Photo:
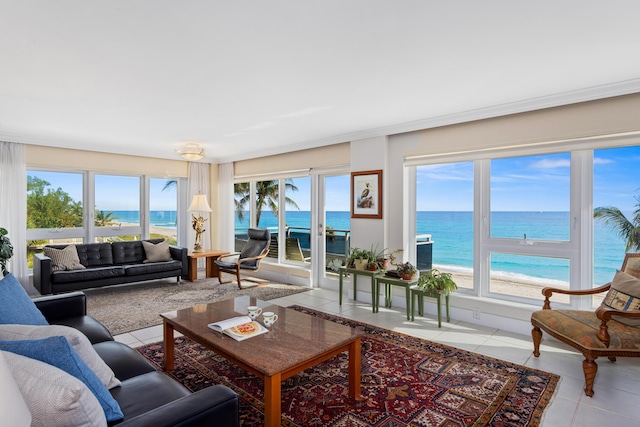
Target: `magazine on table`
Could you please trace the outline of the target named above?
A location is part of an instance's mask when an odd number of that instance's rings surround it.
[[[215,331],[225,334],[239,341],[268,332],[268,329],[255,320],[253,320],[248,316],[240,316],[221,321],[208,324],[208,327]]]

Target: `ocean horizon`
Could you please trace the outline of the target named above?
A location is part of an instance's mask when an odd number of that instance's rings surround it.
[[[434,266],[460,272],[473,273],[473,240],[469,238],[473,233],[473,212],[455,211],[418,211],[416,227],[417,234],[430,234],[433,242],[432,252]],[[569,240],[570,218],[569,212],[493,212],[491,235],[495,237],[513,238],[522,239],[525,233],[528,239],[543,240]],[[545,257],[529,257],[507,254],[497,254],[492,258],[491,267],[492,273],[500,276],[546,283],[551,285],[566,284],[569,280],[569,261]],[[610,281],[621,266],[625,251],[625,242],[612,230],[597,220],[594,224],[594,285],[601,285]],[[336,230],[350,230],[350,211],[327,211],[326,225]],[[150,211],[150,225],[162,227],[176,227],[176,211]],[[310,211],[287,211],[286,216],[287,226],[291,228],[310,229]],[[116,221],[139,223],[139,211],[105,211],[111,212]],[[277,228],[278,221],[271,211],[263,211],[259,227]],[[248,217],[242,223],[236,218],[235,225],[236,229],[248,229]]]

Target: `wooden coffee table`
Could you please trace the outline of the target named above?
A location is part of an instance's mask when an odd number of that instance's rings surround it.
[[[264,302],[245,296],[209,304],[202,304],[189,308],[161,314],[164,326],[164,368],[169,371],[174,369],[174,330],[222,356],[231,362],[260,378],[264,381],[264,397],[265,427],[281,426],[281,381],[343,352],[348,350],[349,365],[348,372],[350,397],[355,399],[360,393],[361,359],[361,331],[287,308],[274,305],[267,306]],[[271,327],[270,332],[241,341],[237,341],[227,336],[209,329],[207,324],[245,314],[248,305],[260,305],[264,311],[272,311],[278,314],[279,320]],[[262,323],[262,315],[257,320]]]
[[[182,278],[194,282],[198,277],[197,262],[198,258],[206,258],[206,278],[214,277],[218,277],[218,268],[213,261],[217,260],[220,256],[230,254],[226,251],[214,250],[207,250],[200,252],[188,251],[188,275]]]

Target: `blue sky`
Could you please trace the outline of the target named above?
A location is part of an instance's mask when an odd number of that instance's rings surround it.
[[[567,211],[569,195],[569,153],[493,160],[491,166],[491,196],[492,210],[509,211]],[[594,156],[594,207],[605,206],[615,206],[626,212],[633,211],[636,203],[635,197],[640,195],[640,147],[597,150]],[[473,162],[465,162],[417,167],[417,210],[471,211],[473,207]],[[99,210],[137,210],[139,191],[136,178],[100,175],[95,179],[98,187],[96,205]],[[349,211],[350,176],[327,177],[326,209],[330,211]],[[30,171],[30,175],[35,175],[51,183],[54,188],[61,187],[76,200],[82,200],[82,174]],[[151,179],[152,210],[175,210],[175,191],[161,191],[167,179]],[[290,195],[304,212],[310,210],[310,178],[297,179],[292,180],[299,190]]]

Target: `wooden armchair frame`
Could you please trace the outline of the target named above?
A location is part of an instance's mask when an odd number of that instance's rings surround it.
[[[237,283],[239,288],[242,289],[241,284],[241,276],[242,264],[245,263],[256,260],[258,260],[256,269],[250,269],[249,271],[257,272],[260,268],[260,260],[266,257],[269,252],[268,248],[260,255],[255,257],[241,258],[243,259],[238,258],[235,262],[236,266],[234,269],[222,267],[218,265],[218,276],[220,285],[221,284],[230,282],[223,282],[222,277],[222,272],[226,272],[230,274],[235,274],[237,278]],[[234,253],[225,255],[219,257],[218,260],[222,261],[224,257],[225,258],[237,257],[241,253]]]
[[[533,355],[538,358],[540,354],[539,350],[542,339],[542,330],[559,340],[577,349],[584,355],[583,368],[585,379],[585,394],[590,397],[594,395],[593,386],[597,370],[597,365],[595,361],[598,357],[607,357],[610,361],[615,362],[617,357],[640,357],[640,348],[628,348],[618,345],[620,340],[616,340],[616,345],[611,348],[612,338],[609,332],[611,326],[615,325],[616,333],[625,332],[637,336],[640,341],[640,327],[630,326],[615,321],[614,317],[629,318],[635,318],[640,319],[640,311],[621,311],[602,306],[596,309],[591,320],[593,330],[597,339],[590,344],[585,344],[591,337],[582,337],[570,336],[550,326],[541,320],[541,316],[536,314],[551,309],[550,299],[554,293],[580,296],[597,294],[608,291],[611,286],[611,282],[602,286],[587,290],[570,290],[547,287],[543,289],[542,293],[545,297],[543,310],[532,314],[531,322],[533,326],[532,333],[534,348]],[[584,316],[591,312],[584,310],[557,310],[569,315],[576,314]],[[629,259],[640,257],[640,253],[626,254],[621,270],[624,272]],[[587,341],[579,341],[578,338],[587,338]],[[609,324],[613,320],[615,324]]]

